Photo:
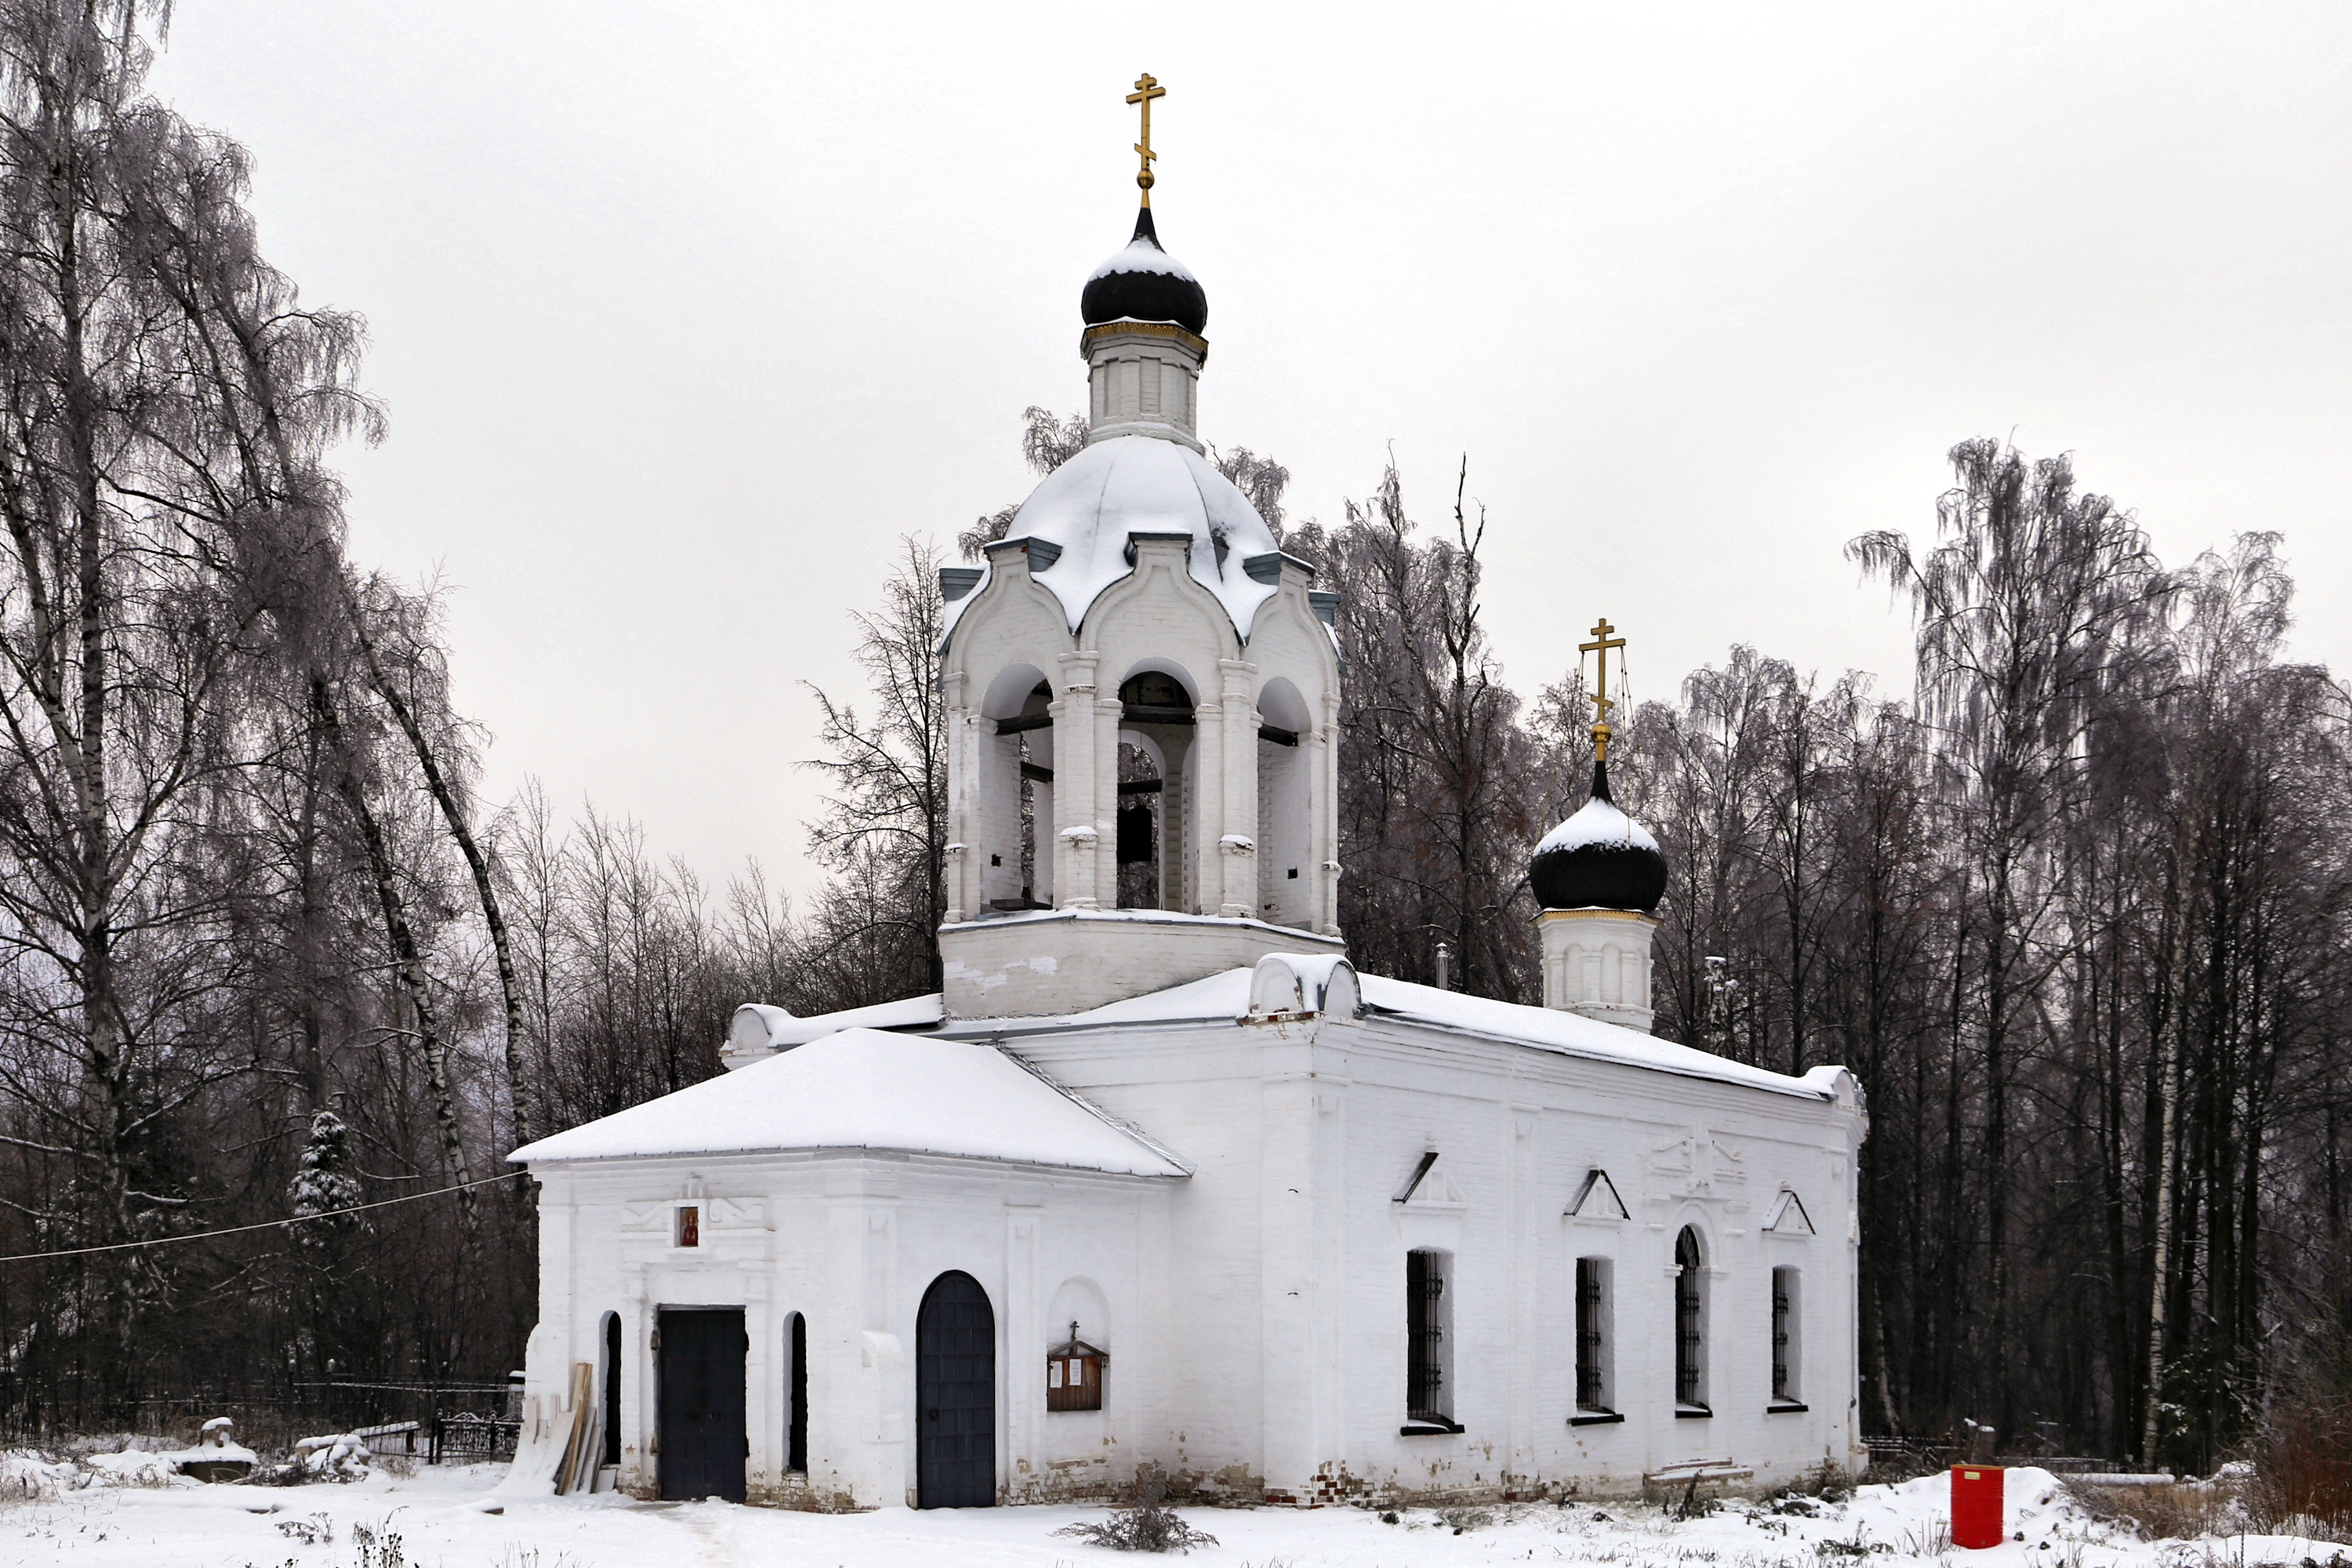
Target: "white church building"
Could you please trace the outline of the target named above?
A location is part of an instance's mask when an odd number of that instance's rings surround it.
[[[1105,1496],[1152,1471],[1192,1494],[1281,1503],[1608,1494],[1702,1477],[1762,1485],[1864,1464],[1856,1412],[1856,1158],[1867,1124],[1859,1084],[1842,1068],[1787,1078],[1651,1037],[1649,942],[1666,876],[1655,842],[1607,799],[1604,723],[1594,798],[1539,846],[1529,875],[1542,904],[1543,1007],[1508,1005],[1354,972],[1338,922],[1339,605],[1205,456],[1195,430],[1208,312],[1201,284],[1157,243],[1147,165],[1135,237],[1086,282],[1080,343],[1093,397],[1090,444],[1040,484],[981,567],[943,571],[950,830],[943,994],[814,1019],[755,1004],[737,1014],[721,1078],[541,1141],[514,1153],[540,1184],[540,1320],[528,1349],[525,1433],[510,1487],[836,1508],[974,1506]]]

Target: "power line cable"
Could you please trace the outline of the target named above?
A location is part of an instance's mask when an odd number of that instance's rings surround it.
[[[263,1230],[273,1229],[445,1195],[483,1185],[511,1182],[516,1173],[478,1179],[435,1190],[274,1221],[144,1240],[18,1255],[0,1256],[0,1264],[89,1255],[159,1247]]]

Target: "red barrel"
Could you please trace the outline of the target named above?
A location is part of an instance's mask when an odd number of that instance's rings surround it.
[[[1955,1465],[1950,1471],[1951,1500],[1951,1537],[1955,1548],[1981,1549],[1998,1546],[2003,1539],[2003,1469],[1990,1465]]]

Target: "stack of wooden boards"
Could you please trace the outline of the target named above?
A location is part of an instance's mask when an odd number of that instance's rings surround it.
[[[589,1363],[576,1363],[572,1380],[570,1403],[572,1416],[567,1437],[554,1479],[556,1495],[593,1491],[604,1447],[602,1414],[603,1402],[594,1397],[594,1371]]]

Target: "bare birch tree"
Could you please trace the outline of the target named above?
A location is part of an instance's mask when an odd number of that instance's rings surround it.
[[[813,763],[832,783],[824,815],[811,826],[810,849],[817,861],[865,890],[862,897],[835,899],[824,904],[833,941],[879,945],[875,973],[881,984],[905,994],[940,989],[937,932],[945,917],[946,787],[945,713],[934,671],[945,619],[935,550],[910,535],[903,539],[877,612],[853,614],[858,662],[867,676],[871,702],[863,720],[856,706],[804,682],[821,710],[820,740],[828,755]]]

